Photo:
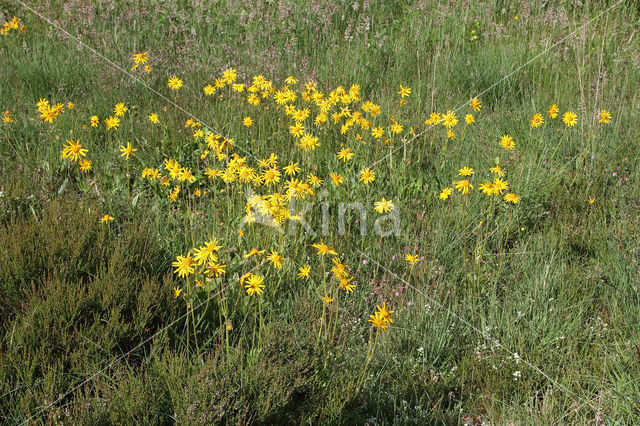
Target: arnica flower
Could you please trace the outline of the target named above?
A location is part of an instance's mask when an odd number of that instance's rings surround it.
[[[373,324],[379,332],[381,330],[385,331],[389,324],[385,321],[383,317],[381,316],[376,312],[374,315],[370,315],[370,319],[367,321]]]
[[[483,182],[485,183],[480,183],[478,187],[481,192],[486,195],[495,195],[495,190],[494,185],[488,182]]]
[[[439,197],[442,200],[446,200],[452,195],[453,189],[454,188],[448,187],[446,188],[445,188],[440,192]]]
[[[548,116],[553,119],[557,117],[559,113],[559,108],[556,104],[552,104],[554,105],[551,105],[547,112]]]
[[[394,205],[392,201],[390,200],[386,200],[385,198],[381,198],[383,199],[374,203],[374,210],[379,213],[381,214],[390,212],[393,209]]]
[[[362,170],[361,169],[359,180],[365,184],[365,185],[370,183],[374,181],[375,179],[375,174],[370,168],[366,168]]]
[[[122,152],[121,157],[125,157],[126,160],[128,160],[132,154],[134,156],[134,152],[138,150],[132,147],[130,141],[129,143],[128,141],[126,146],[121,145],[120,148],[121,154]]]
[[[495,180],[494,178],[493,184],[494,194],[502,194],[503,192],[504,191],[508,189],[509,185],[509,183],[500,178],[496,178]]]
[[[418,255],[414,254],[408,254],[405,256],[405,260],[406,260],[413,265],[419,262],[419,258]]]
[[[404,87],[401,85],[400,84],[400,89],[398,92],[398,93],[401,97],[402,98],[408,97],[411,93],[411,89],[408,87]]]
[[[439,123],[442,119],[440,114],[435,112],[434,112],[430,114],[429,118],[426,119],[425,122],[426,125],[434,125]]]
[[[384,128],[382,127],[376,127],[372,129],[372,136],[376,139],[380,139],[384,134]]]
[[[340,287],[348,293],[353,293],[355,289],[355,284],[351,284],[352,279],[353,281],[353,276],[349,278],[341,278],[339,279],[340,283]]]
[[[491,168],[490,171],[493,174],[495,174],[501,177],[505,176],[505,174],[503,170],[497,165],[496,166]]]
[[[323,297],[321,297],[321,299],[324,303],[328,305],[329,304],[334,301],[334,299],[326,295]]]
[[[465,117],[465,122],[467,125],[471,124],[475,122],[475,119],[473,115],[471,114],[466,114]]]
[[[568,111],[563,114],[562,121],[569,127],[571,128],[575,126],[576,123],[577,125],[578,118],[577,114],[571,111]]]
[[[295,163],[291,162],[291,163],[283,168],[283,169],[288,176],[294,176],[301,170],[297,162]]]
[[[65,140],[68,144],[64,146],[61,152],[61,158],[68,159],[73,162],[77,162],[81,157],[85,157],[88,150],[83,148],[79,141],[80,140],[75,141],[71,140]]]
[[[110,116],[104,120],[107,127],[107,130],[117,130],[120,124],[120,119],[117,117]]]
[[[343,161],[346,162],[350,160],[355,154],[348,149],[350,148],[341,148],[341,149],[336,155],[338,159]]]
[[[208,277],[214,276],[217,278],[226,273],[226,265],[220,264],[213,262],[209,262],[211,263],[208,263],[206,268],[204,272]]]
[[[100,120],[98,116],[94,115],[90,117],[90,123],[91,127],[98,127],[99,122]]]
[[[126,111],[128,111],[128,107],[126,107],[124,103],[119,103],[115,105],[114,110],[114,114],[118,117],[123,117]]]
[[[173,292],[174,298],[178,298],[180,295],[182,291],[182,288],[176,286],[175,288],[174,286]]]
[[[182,255],[177,256],[176,261],[172,262],[172,266],[175,267],[174,273],[177,273],[179,277],[184,278],[189,275],[194,273],[195,261],[188,253],[187,256],[180,256]]]
[[[532,128],[536,128],[540,126],[544,123],[544,119],[541,113],[535,113],[532,117],[530,121],[530,124]]]
[[[243,121],[243,125],[246,127],[251,127],[253,125],[253,121],[252,118],[247,116],[248,117],[244,117]]]
[[[275,269],[278,269],[282,267],[282,263],[285,259],[275,251],[272,251],[267,258],[267,259],[270,263]]]
[[[508,193],[503,197],[504,201],[515,204],[519,203],[520,199],[521,198],[517,195],[513,193]]]
[[[100,219],[100,223],[108,224],[109,223],[115,220],[115,218],[114,217],[107,214],[106,214]]]
[[[467,167],[466,166],[458,170],[460,176],[468,177],[475,173],[474,172],[473,168]]]
[[[334,249],[330,247],[321,240],[320,243],[316,243],[312,244],[312,247],[316,248],[318,250],[317,254],[322,256],[329,255],[335,255],[337,254],[335,250]]]
[[[503,135],[500,141],[500,145],[505,149],[512,150],[515,148],[515,143],[512,137],[508,135]]]
[[[173,90],[178,90],[182,87],[183,83],[183,81],[175,75],[172,75],[168,80],[168,87]]]
[[[475,97],[470,100],[469,105],[470,106],[472,107],[474,111],[480,111],[480,110],[482,107],[480,100],[476,97]]]
[[[263,293],[264,283],[263,285],[264,277],[258,275],[250,274],[246,281],[245,287],[246,291],[249,296],[260,295]]]
[[[602,109],[600,113],[600,121],[599,119],[598,123],[606,124],[609,124],[612,117],[611,113],[606,110]]]
[[[92,168],[92,162],[89,160],[85,158],[79,161],[80,169],[83,173],[85,173],[89,172]]]
[[[216,262],[218,259],[218,252],[223,246],[219,245],[216,238],[211,239],[213,240],[207,241],[203,245],[198,248],[194,249],[194,259],[198,265],[203,265],[210,262]]]
[[[299,268],[297,276],[300,278],[309,278],[309,275],[311,267],[308,265],[306,265]]]
[[[159,121],[159,119],[158,114],[154,113],[153,113],[148,116],[149,122],[153,124],[157,124]]]
[[[248,259],[253,256],[257,255],[261,255],[265,253],[265,250],[259,250],[256,248],[252,248],[249,252],[243,255],[244,259]]]
[[[341,175],[333,173],[330,173],[330,177],[332,181],[333,185],[337,186],[343,183],[343,178]]]
[[[443,125],[444,126],[448,129],[452,129],[458,123],[458,119],[454,111],[450,110],[448,110],[442,117],[441,121]]]
[[[463,179],[465,180],[455,181],[453,182],[456,189],[464,195],[467,195],[473,188],[473,186],[468,179]]]

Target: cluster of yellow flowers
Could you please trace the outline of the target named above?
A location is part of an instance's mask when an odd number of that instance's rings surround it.
[[[144,70],[147,74],[151,72],[151,68],[147,63],[149,60],[147,51],[139,53],[135,53],[131,55],[134,62],[134,64],[131,69],[133,71],[137,70],[140,65],[146,65],[144,66]]]
[[[88,152],[88,149],[82,147],[82,145],[79,140],[70,140],[66,140],[67,144],[63,146],[63,148],[60,153],[60,158],[68,160],[73,163],[78,163],[81,171],[85,173],[89,172],[92,168],[92,163],[89,159],[85,158]]]
[[[4,22],[0,30],[0,35],[6,36],[9,34],[10,30],[14,30],[19,31],[26,34],[26,26],[22,24],[20,18],[14,17],[10,21]]]
[[[49,104],[51,103],[45,98],[41,98],[36,105],[37,109],[40,114],[40,118],[45,122],[51,124],[62,114],[65,112],[65,107],[64,103]],[[75,106],[73,102],[68,102],[66,106],[67,110],[72,110]]]
[[[370,319],[368,320],[378,331],[384,330],[394,322],[394,321],[391,315],[394,311],[387,310],[386,303],[383,303],[382,307],[377,304],[377,311],[372,315],[370,315]]]
[[[520,202],[520,197],[513,193],[503,194],[510,187],[508,181],[504,180],[505,173],[498,164],[490,169],[491,173],[498,176],[491,182],[483,182],[478,185],[478,189],[484,194],[490,196],[503,195],[504,201],[516,204]],[[464,195],[468,195],[474,188],[470,180],[471,176],[475,174],[474,169],[466,166],[458,170],[458,175],[464,178],[459,180],[453,181],[453,185],[458,191]],[[453,187],[446,187],[440,193],[439,198],[446,201],[453,193]]]

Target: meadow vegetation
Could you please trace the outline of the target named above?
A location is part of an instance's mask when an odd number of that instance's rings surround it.
[[[307,2],[144,0],[56,1],[0,0],[0,399],[2,423],[205,424],[217,423],[468,424],[634,423],[640,415],[640,214],[639,165],[640,9],[636,1],[472,2],[391,1]]]

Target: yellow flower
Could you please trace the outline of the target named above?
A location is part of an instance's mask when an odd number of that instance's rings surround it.
[[[121,120],[117,117],[110,116],[104,120],[107,127],[107,130],[117,130],[119,126]]]
[[[266,285],[263,285],[264,277],[257,275],[251,274],[247,279],[247,284],[245,285],[246,291],[249,296],[260,295],[263,293],[263,289]]]
[[[226,265],[223,265],[212,262],[210,262],[207,266],[205,273],[209,277],[213,275],[217,278],[221,275],[225,274],[226,272],[225,267],[226,269]]]
[[[68,159],[73,162],[77,162],[81,157],[85,157],[88,150],[83,148],[79,141],[80,140],[75,141],[71,140],[65,140],[69,144],[64,146],[61,152],[61,158]]]
[[[337,254],[335,250],[334,249],[330,247],[321,240],[320,243],[316,243],[312,244],[312,247],[316,248],[318,250],[317,255],[322,255],[322,256],[330,254],[335,255]]]
[[[419,258],[418,255],[414,254],[407,254],[405,257],[406,260],[413,265],[419,262]]]
[[[283,168],[283,169],[288,176],[293,176],[295,175],[301,170],[297,162],[295,163],[291,162],[291,163]]]
[[[381,198],[383,199],[374,203],[374,210],[379,213],[381,214],[390,212],[394,207],[394,203],[390,200],[386,200],[385,198]]]
[[[458,123],[458,119],[454,111],[450,110],[448,110],[443,116],[441,121],[443,125],[444,126],[448,129],[450,129],[454,127]]]
[[[106,224],[110,223],[110,222],[115,220],[115,218],[107,214],[106,214],[100,219],[100,223],[104,223]]]
[[[341,185],[339,184],[343,183],[343,178],[341,175],[333,173],[330,173],[330,178],[332,179],[332,183],[336,186]]]
[[[326,295],[323,297],[321,297],[321,300],[326,304],[328,304],[334,301],[334,299]]]
[[[506,202],[509,202],[515,204],[519,203],[520,199],[521,198],[517,195],[513,193],[508,193],[503,197]]]
[[[439,197],[441,200],[445,200],[449,198],[451,195],[453,191],[453,188],[449,187],[448,187],[446,188],[445,188],[440,192]]]
[[[349,161],[355,154],[348,149],[350,148],[341,148],[341,149],[337,154],[337,158],[345,162]]]
[[[247,116],[243,120],[243,125],[246,127],[251,127],[253,125],[253,121],[252,118]]]
[[[275,251],[272,251],[270,255],[267,258],[272,266],[276,269],[278,269],[282,267],[282,261],[285,260],[284,258]]]
[[[369,184],[375,180],[375,173],[371,170],[368,168],[364,168],[366,169],[361,170],[359,180],[365,184]]]
[[[571,111],[566,111],[563,115],[562,119],[565,124],[569,127],[571,128],[577,124],[578,118],[577,114]]]
[[[306,265],[299,268],[297,276],[301,278],[309,278],[309,275],[311,267],[308,265]]]
[[[376,127],[372,129],[372,136],[376,139],[377,139],[381,138],[384,134],[384,128],[382,127]]]
[[[244,258],[247,259],[255,255],[261,255],[265,253],[265,250],[259,250],[255,248],[252,248],[249,252],[243,255]]]
[[[114,112],[117,117],[123,117],[126,111],[128,111],[128,107],[126,107],[124,103],[117,103],[114,108]]]
[[[83,158],[79,163],[80,165],[80,170],[85,173],[89,172],[92,168],[92,163],[90,160],[86,159]]]
[[[468,179],[463,179],[465,180],[455,181],[453,182],[456,189],[464,195],[466,195],[473,189],[473,185],[470,183]]]
[[[400,98],[408,97],[411,93],[411,89],[407,87],[402,87],[404,86],[400,85],[400,89],[398,92],[398,94],[402,97]]]
[[[591,199],[590,197],[588,201],[589,203],[590,204],[594,204],[595,200],[596,200],[595,197],[591,197]]]
[[[500,178],[495,178],[492,185],[493,185],[494,193],[495,195],[504,193],[502,192],[508,189],[509,185],[509,183]]]
[[[611,113],[606,110],[602,109],[600,113],[600,119],[598,122],[598,123],[609,124],[612,117]]]
[[[490,172],[499,176],[505,176],[505,174],[501,168],[497,165],[496,166],[490,169]]]
[[[98,127],[99,121],[100,121],[98,116],[94,115],[90,117],[90,123],[91,127]]]
[[[168,87],[173,90],[178,90],[182,87],[183,83],[183,81],[175,75],[174,75],[169,78],[168,83]]]
[[[472,107],[474,111],[479,111],[482,107],[480,100],[476,97],[475,97],[470,100],[469,105],[470,106]]]
[[[182,289],[181,288],[176,286],[173,290],[174,298],[178,298],[180,295],[182,291]]]
[[[475,173],[474,172],[473,168],[467,167],[466,166],[460,169],[459,170],[459,175],[467,177],[468,176],[470,176]]]
[[[530,121],[530,124],[532,128],[536,128],[540,126],[544,123],[544,119],[541,113],[535,113],[532,117]]]
[[[130,156],[134,154],[134,152],[138,150],[134,148],[133,148],[130,143],[128,141],[126,146],[121,145],[120,148],[121,153],[122,151],[121,157],[125,157],[128,160]]]
[[[176,261],[172,262],[172,266],[175,267],[174,273],[178,273],[179,277],[184,278],[189,275],[194,273],[194,267],[195,263],[193,258],[188,254],[185,256],[180,256],[182,255],[177,256]]]
[[[475,119],[473,115],[471,114],[466,114],[465,119],[466,125],[471,124],[475,122]]]
[[[548,116],[551,118],[555,118],[558,116],[559,112],[559,108],[556,104],[552,104],[554,105],[551,105],[547,112]]]
[[[151,123],[156,124],[159,122],[159,119],[157,114],[155,113],[151,113],[148,118]]]
[[[505,149],[512,150],[515,148],[515,143],[512,136],[506,135],[502,136],[502,137],[500,141],[500,145]]]

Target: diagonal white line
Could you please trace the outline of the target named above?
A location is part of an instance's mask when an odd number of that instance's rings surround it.
[[[138,77],[120,66],[95,49],[88,45],[78,38],[71,34],[59,25],[50,19],[28,5],[21,0],[14,0],[40,18],[47,22],[55,28],[84,47],[110,65],[137,82],[166,102],[170,104],[177,109],[196,121],[204,123],[211,131],[216,131],[213,127],[209,125],[203,120],[197,117],[183,108],[172,100],[150,86]],[[253,154],[234,143],[234,146],[244,153],[252,157],[257,158]],[[222,132],[216,132],[218,133],[222,135]]]
[[[504,346],[496,339],[492,339],[471,323],[457,314],[453,312],[442,304],[412,285],[389,269],[378,262],[365,253],[358,251],[360,255],[364,256],[385,270],[397,279],[420,294],[438,307],[454,317],[481,335],[486,340],[513,356],[515,354]],[[566,387],[558,382],[536,366],[527,361],[522,357],[520,357],[520,361],[543,376],[553,384],[567,393],[573,396],[577,399],[582,400],[581,397]]]
[[[585,27],[594,21],[598,19],[604,14],[608,12],[620,4],[624,2],[624,0],[620,0],[580,26],[580,27],[568,34],[555,43],[548,47],[525,63],[521,65],[504,77],[481,92],[475,96],[479,98],[516,73],[523,69],[565,40],[577,33],[580,29]],[[432,124],[427,127],[421,132],[414,136],[392,151],[370,165],[369,167],[372,167],[376,165],[424,134],[429,130],[438,124]],[[466,100],[465,102],[454,108],[452,111],[456,112],[467,104]]]

